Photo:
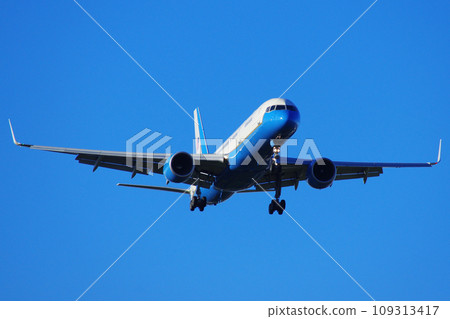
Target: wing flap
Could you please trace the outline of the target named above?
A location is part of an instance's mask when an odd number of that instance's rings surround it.
[[[125,153],[125,156],[115,156],[93,155],[80,154],[75,158],[80,163],[94,166],[94,170],[98,167],[102,167],[121,170],[124,171],[134,172],[142,174],[147,174],[151,172],[162,174],[162,168],[164,164],[165,160],[164,154],[160,154],[164,156],[156,158],[134,158],[133,153],[129,154]]]
[[[375,172],[381,174],[383,171],[382,167],[374,167],[354,166],[337,166],[337,176],[342,175],[350,174],[367,173],[371,173]]]
[[[373,172],[363,173],[364,172],[360,173],[342,174],[337,175],[335,179],[336,180],[344,180],[362,178],[377,177],[382,173],[378,172]]]

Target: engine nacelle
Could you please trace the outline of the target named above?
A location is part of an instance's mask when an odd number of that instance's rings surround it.
[[[336,176],[336,166],[331,160],[326,158],[321,159],[324,165],[319,165],[320,158],[315,160],[308,166],[307,173],[307,181],[310,186],[317,189],[323,189],[330,186],[333,182]]]
[[[164,165],[163,169],[163,173],[166,179],[172,182],[179,183],[183,182],[190,178],[194,170],[194,162],[193,157],[189,154],[185,152],[177,152],[169,157],[169,158]]]

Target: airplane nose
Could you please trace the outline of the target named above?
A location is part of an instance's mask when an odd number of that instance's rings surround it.
[[[300,115],[298,111],[284,111],[288,114],[283,114],[283,118],[284,116],[286,119],[286,125],[294,125],[298,126],[300,123]]]
[[[283,114],[279,114],[282,119],[282,129],[283,135],[287,136],[291,136],[297,129],[300,122],[300,118],[299,113],[298,111],[284,111]]]
[[[266,114],[267,118],[266,119],[269,124],[272,128],[275,131],[284,138],[288,138],[294,134],[298,127],[300,123],[300,115],[298,111],[284,110],[277,110]]]

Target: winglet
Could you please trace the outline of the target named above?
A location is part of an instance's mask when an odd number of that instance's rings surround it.
[[[436,164],[440,162],[441,160],[441,153],[442,139],[440,139],[439,147],[438,156]]]
[[[13,140],[14,144],[18,145],[20,146],[21,144],[17,142],[16,138],[15,137],[11,122],[11,121],[12,120],[8,119],[11,132],[11,133]]]
[[[31,147],[32,145],[20,143],[16,140],[12,126],[11,121],[12,120],[8,119],[10,128],[13,141],[15,145],[27,147]]]
[[[442,139],[440,139],[438,153],[437,161],[435,163],[431,163],[431,165],[435,165],[439,163],[440,163],[441,159],[441,153]]]

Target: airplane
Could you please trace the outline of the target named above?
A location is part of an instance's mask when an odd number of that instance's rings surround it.
[[[296,131],[300,124],[300,112],[291,100],[280,98],[273,98],[263,103],[242,124],[214,153],[210,154],[199,109],[194,109],[195,141],[195,150],[193,154],[181,151],[172,154],[123,152],[81,149],[31,145],[17,142],[10,120],[9,122],[13,141],[18,146],[34,149],[75,155],[79,163],[93,165],[93,171],[100,167],[131,172],[133,177],[137,174],[150,174],[151,172],[164,175],[167,183],[183,183],[191,186],[186,189],[180,188],[118,183],[118,186],[132,187],[188,194],[190,195],[190,210],[194,211],[196,207],[202,212],[207,205],[216,205],[228,199],[235,194],[243,193],[275,191],[275,198],[270,201],[268,212],[272,215],[276,210],[280,216],[286,209],[286,200],[280,200],[282,188],[293,186],[296,190],[300,181],[306,181],[314,189],[323,189],[331,186],[335,181],[353,179],[363,179],[364,185],[369,177],[376,177],[383,173],[383,168],[399,167],[430,167],[440,163],[441,157],[442,138],[439,143],[437,162],[409,163],[359,162],[335,161],[324,157],[312,159],[284,158],[280,156],[280,148]],[[255,152],[247,145],[258,146],[257,153],[259,157],[255,156]]]

